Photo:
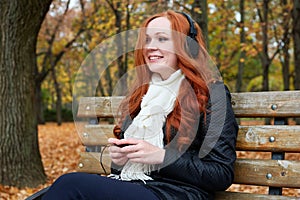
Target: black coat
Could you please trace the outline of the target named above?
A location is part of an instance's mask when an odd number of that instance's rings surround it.
[[[215,191],[219,191],[226,190],[232,183],[234,176],[234,163],[236,159],[236,154],[235,147],[238,128],[231,105],[231,98],[229,90],[222,83],[214,84],[210,87],[210,97],[207,115],[205,121],[203,115],[200,115],[199,124],[195,138],[190,146],[181,154],[174,145],[165,145],[166,152],[164,162],[157,171],[151,172],[152,181],[146,181],[146,184],[139,181],[133,181],[146,187],[154,192],[160,199],[167,200],[190,200],[213,199]],[[131,123],[130,119],[123,124],[122,130],[126,130]],[[117,171],[112,168],[112,173],[120,173]]]

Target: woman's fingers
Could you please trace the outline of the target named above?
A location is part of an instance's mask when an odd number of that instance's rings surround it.
[[[127,156],[125,156],[127,155],[123,153],[119,150],[122,148],[113,145],[111,146],[110,146],[108,150],[109,150],[109,154],[113,163],[114,163],[121,166],[125,164],[128,160]]]
[[[134,145],[139,143],[139,140],[133,139],[123,139],[109,138],[108,141],[109,144],[114,145],[121,147],[127,146],[130,145]]]
[[[149,143],[143,140],[131,139],[121,139],[121,140],[113,138],[109,138],[108,141],[111,145],[109,149],[111,158],[112,158],[113,162],[121,160],[124,161],[124,156],[127,160],[129,159],[133,162],[148,164],[160,164],[163,162],[165,154],[165,150]]]

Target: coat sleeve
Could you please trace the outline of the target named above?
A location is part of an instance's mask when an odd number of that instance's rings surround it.
[[[166,151],[164,163],[168,163],[159,170],[159,174],[164,177],[172,179],[196,186],[208,191],[215,191],[226,190],[232,183],[234,176],[234,163],[236,159],[236,154],[235,147],[238,128],[231,105],[231,97],[227,87],[224,91],[224,85],[218,85],[214,88],[217,91],[223,87],[223,96],[218,93],[211,100],[212,112],[206,115],[206,128],[202,127],[198,128],[198,135],[204,135],[201,147],[199,151],[187,151],[183,154],[178,152],[175,148],[165,148]],[[215,121],[220,124],[220,120],[224,122],[220,129],[219,134],[210,132],[217,131],[218,133],[218,128],[215,128]],[[223,114],[223,117],[214,116],[214,113]],[[218,105],[214,109],[214,104]],[[200,139],[202,137],[196,137],[196,139]],[[204,124],[200,122],[200,126]],[[174,160],[171,163],[170,160]]]

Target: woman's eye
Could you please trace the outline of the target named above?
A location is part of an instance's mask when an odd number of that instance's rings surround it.
[[[160,37],[158,38],[159,42],[163,42],[168,41],[168,38],[164,37]]]
[[[148,44],[151,42],[151,38],[147,37],[145,40],[145,43]]]

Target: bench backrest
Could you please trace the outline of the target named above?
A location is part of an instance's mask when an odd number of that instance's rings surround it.
[[[235,166],[235,176],[234,183],[239,184],[262,186],[269,186],[269,194],[281,194],[283,188],[300,188],[300,160],[285,160],[286,153],[295,153],[300,154],[300,126],[289,124],[291,120],[296,117],[300,117],[300,91],[281,91],[279,92],[256,92],[232,93],[232,104],[235,115],[240,122],[240,127],[236,146],[237,150],[242,152],[245,157],[241,156],[237,159]],[[109,173],[110,169],[110,160],[106,150],[102,154],[98,152],[107,144],[107,138],[113,137],[112,132],[114,125],[102,119],[113,118],[114,113],[123,97],[85,97],[80,100],[78,111],[78,117],[89,119],[88,125],[82,122],[82,126],[77,130],[84,146],[86,146],[87,152],[83,152],[77,170],[91,173]],[[248,152],[270,152],[269,157],[263,159],[251,158],[247,157]],[[249,125],[252,118],[259,118],[258,123]],[[271,125],[264,125],[264,118],[271,119]],[[102,165],[98,164],[101,157]],[[225,193],[223,198],[226,199]]]

